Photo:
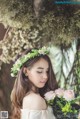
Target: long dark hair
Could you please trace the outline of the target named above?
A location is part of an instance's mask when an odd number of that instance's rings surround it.
[[[54,72],[53,71],[52,65],[49,57],[47,56],[49,55],[44,54],[46,55],[40,55],[33,58],[32,58],[25,63],[24,64],[21,68],[19,72],[18,73],[17,77],[15,81],[13,89],[11,94],[12,108],[13,113],[12,114],[12,119],[20,119],[20,112],[21,114],[20,110],[22,107],[22,105],[23,99],[26,94],[27,93],[31,90],[32,86],[32,84],[28,78],[28,76],[27,78],[23,72],[23,68],[26,67],[28,68],[33,66],[34,62],[35,63],[42,58],[46,60],[49,64],[49,68],[48,77],[49,78],[47,82],[44,87],[39,89],[39,92],[42,97],[44,97],[44,94],[48,91],[57,89],[58,87]],[[21,57],[26,54],[30,52],[31,52],[31,48],[30,50],[24,52]]]

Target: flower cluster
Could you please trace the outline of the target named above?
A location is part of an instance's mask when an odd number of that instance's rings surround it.
[[[12,77],[16,76],[18,72],[24,63],[30,59],[40,55],[42,54],[42,55],[50,53],[49,52],[49,50],[45,47],[40,48],[42,49],[36,50],[38,49],[33,49],[32,51],[25,55],[19,58],[15,63],[11,69],[11,75]]]
[[[80,97],[75,98],[75,95],[73,90],[66,90],[59,88],[59,89],[54,90],[56,91],[50,91],[48,92],[44,95],[46,100],[47,100],[48,105],[50,105],[52,107],[53,111],[54,114],[57,119],[78,119],[78,115],[80,108],[80,106],[76,103],[74,103],[80,99]]]
[[[14,28],[8,28],[8,29],[3,40],[0,41],[0,47],[1,51],[2,51],[0,56],[0,60],[5,63],[10,63],[11,61],[15,61],[17,54],[18,54],[24,50],[29,48],[33,48],[33,46],[29,41],[26,34],[27,32],[27,30],[18,29]]]

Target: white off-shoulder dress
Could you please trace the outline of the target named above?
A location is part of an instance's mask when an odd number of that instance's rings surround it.
[[[25,109],[21,109],[21,119],[56,119],[54,115],[53,116],[52,108],[48,106],[49,107],[45,110],[39,110]]]

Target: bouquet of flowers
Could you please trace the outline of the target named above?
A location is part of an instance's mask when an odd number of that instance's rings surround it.
[[[54,115],[55,115],[56,119],[78,119],[79,115],[80,106],[76,103],[80,98],[80,96],[79,96],[75,98],[75,95],[73,90],[66,90],[59,88],[59,89],[54,90],[56,91],[50,91],[48,92],[44,95],[48,105],[50,105],[52,107]]]

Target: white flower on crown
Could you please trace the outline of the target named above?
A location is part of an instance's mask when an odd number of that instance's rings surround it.
[[[46,54],[45,51],[47,51],[47,48],[45,46],[37,52],[40,54]]]
[[[15,65],[22,63],[21,62],[19,58],[18,60],[17,60]]]

